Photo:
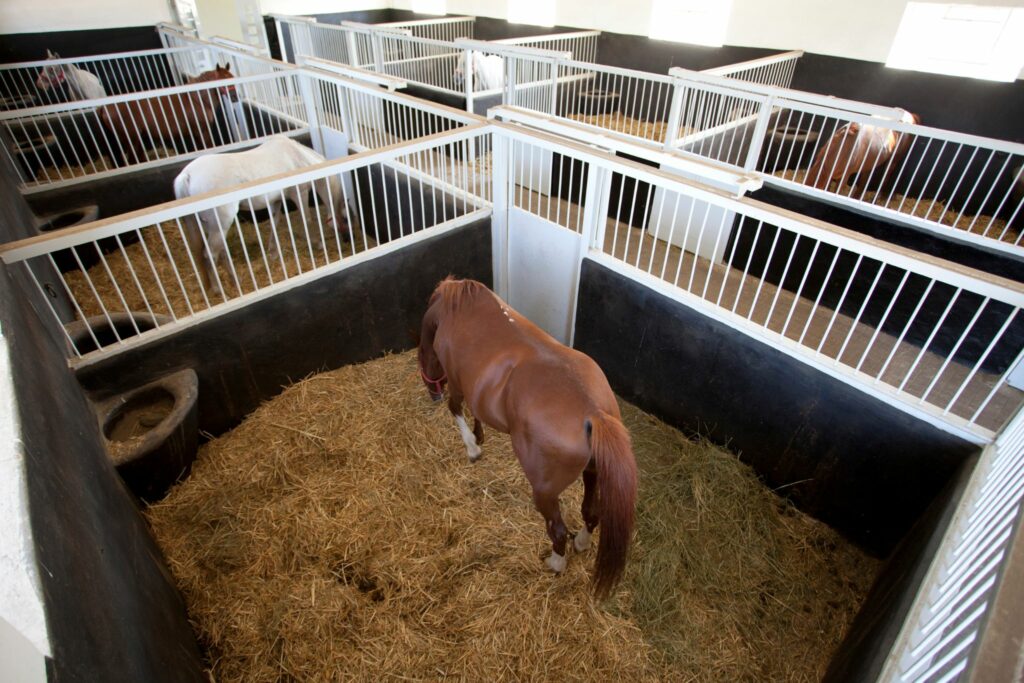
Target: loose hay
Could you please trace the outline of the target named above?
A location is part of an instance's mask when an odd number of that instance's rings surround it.
[[[625,580],[610,603],[595,606],[588,594],[594,551],[572,555],[563,577],[550,576],[540,563],[550,546],[507,437],[487,430],[483,460],[471,466],[446,405],[428,402],[411,352],[314,376],[292,386],[251,414],[238,428],[204,445],[190,477],[146,513],[183,593],[216,680],[474,680],[819,680],[878,569],[876,563],[769,491],[735,457],[708,444],[694,442],[628,404],[622,404],[641,472],[636,538]],[[579,529],[581,488],[577,482],[562,499],[569,529]]]
[[[851,186],[841,186],[839,181],[833,180],[826,189],[830,192],[850,197],[885,208],[939,223],[975,234],[983,235],[1000,241],[1016,244],[1020,237],[1019,231],[1012,227],[1007,228],[1007,221],[1001,218],[980,214],[961,214],[959,210],[947,209],[945,202],[937,199],[923,198],[919,199],[911,196],[896,193],[869,191],[862,193]],[[773,175],[804,185],[808,169],[776,171]]]
[[[319,221],[313,207],[297,208],[275,219],[279,256],[272,257],[269,250],[273,234],[269,217],[259,221],[259,235],[247,215],[249,210],[243,205],[238,222],[228,235],[227,250],[232,258],[223,257],[217,270],[225,295],[215,296],[201,285],[201,263],[199,257],[191,255],[187,243],[189,223],[166,222],[142,231],[145,240],[123,245],[104,255],[104,260],[88,268],[88,279],[80,269],[65,273],[65,281],[86,316],[102,314],[101,301],[107,311],[147,311],[180,317],[281,281],[363,251],[377,244],[373,237],[362,235],[357,221],[353,222],[354,242],[344,242],[329,229],[330,208],[321,207]],[[307,240],[303,227],[303,210],[308,220],[311,240]],[[322,226],[324,232],[323,249],[314,243]]]

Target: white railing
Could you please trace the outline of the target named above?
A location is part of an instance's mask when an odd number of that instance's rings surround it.
[[[677,140],[675,144],[688,152],[717,158],[710,142],[735,141],[734,152],[726,161],[763,174],[765,182],[889,219],[948,238],[1017,257],[1024,257],[1021,241],[1024,225],[1024,145],[934,128],[898,119],[905,112],[783,89],[736,82],[706,74],[672,70],[685,86],[688,101],[701,103],[695,110],[706,113],[730,110],[723,102],[747,102],[738,117],[712,118],[708,126],[698,127],[700,135]]]
[[[973,471],[954,518],[950,523],[901,632],[890,654],[880,679],[885,683],[928,681],[954,681],[964,677],[981,641],[987,617],[995,600],[1004,566],[1019,527],[1024,496],[1024,415],[1018,414],[993,443],[986,447]],[[1019,657],[1009,668],[1019,671]],[[1012,642],[1013,634],[1005,633],[1001,636]],[[1013,648],[1019,653],[1019,642]]]
[[[734,64],[703,70],[702,73],[732,78],[738,80],[784,88],[790,87],[798,60],[805,53],[801,50],[796,50]]]
[[[187,77],[197,75],[205,64],[211,64],[213,60],[207,47],[196,44],[184,44],[174,48],[136,51],[80,57],[12,63],[0,65],[0,111],[13,111],[97,97],[97,86],[108,96],[151,90],[183,84]]]
[[[475,17],[467,16],[456,16],[433,19],[392,22],[387,22],[373,25],[378,27],[409,30],[413,36],[423,38],[452,42],[459,38],[474,38]]]
[[[165,22],[157,23],[155,28],[165,48],[181,47],[186,46],[193,40],[199,40],[199,35],[197,30],[179,25]]]
[[[502,128],[515,141],[510,152],[513,195],[508,204],[585,235],[584,215],[596,216],[588,238],[591,257],[890,403],[965,437],[987,442],[1021,404],[1021,393],[1006,383],[1024,348],[1024,285],[957,266],[745,198],[730,197],[647,166],[609,159],[606,155],[515,127]],[[594,193],[583,192],[570,176],[602,177]],[[548,166],[551,153],[563,158],[540,183],[533,174]]]
[[[357,67],[382,71],[384,55],[373,37],[379,33],[410,35],[409,31],[401,29],[380,29],[376,32],[371,26],[352,22],[345,22],[341,25],[322,24],[311,18],[271,15],[275,19],[282,59],[296,64],[299,56],[311,56]]]
[[[583,31],[496,40],[491,42],[506,45],[516,45],[551,51],[571,53],[573,60],[597,63],[600,31],[592,30],[590,31]]]
[[[438,232],[489,215],[490,183],[470,154],[490,155],[490,135],[481,123],[394,147],[327,162],[273,180],[259,181],[197,199],[172,202],[126,217],[117,217],[5,245],[0,252],[5,263],[26,268],[53,317],[62,323],[61,307],[49,293],[55,291],[86,324],[88,338],[78,343],[67,335],[71,356],[85,362],[181,329],[186,324],[245,306],[253,301],[354,264]],[[169,324],[158,318],[150,331],[132,322],[131,336],[112,321],[127,311],[170,317]],[[296,208],[263,216],[262,207],[291,200]],[[221,255],[214,268],[209,254]]]
[[[348,143],[359,149],[381,147],[478,121],[475,117],[385,90],[363,80],[353,80],[320,69],[291,69],[274,73],[208,82],[166,89],[0,114],[0,127],[15,144],[7,151],[20,175],[23,193],[32,193],[188,159],[210,150],[225,151],[241,148],[272,135],[314,135],[314,146],[322,147],[318,131],[325,126],[346,134]]]

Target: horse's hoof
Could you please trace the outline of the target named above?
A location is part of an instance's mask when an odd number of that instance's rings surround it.
[[[478,461],[482,456],[482,449],[477,447],[468,451],[468,459],[470,463],[474,463]]]
[[[565,570],[567,562],[565,557],[553,552],[546,560],[547,566],[556,574],[560,574]]]
[[[591,533],[584,526],[575,536],[573,540],[573,547],[578,552],[584,552],[589,548],[591,540]]]

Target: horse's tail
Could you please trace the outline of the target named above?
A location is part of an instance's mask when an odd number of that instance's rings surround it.
[[[189,196],[189,187],[190,173],[188,168],[185,168],[178,174],[173,183],[174,194],[176,199],[182,199]]]
[[[634,524],[635,503],[637,492],[637,470],[628,432],[620,420],[601,410],[596,416],[587,421],[591,454],[596,462],[598,495],[600,502],[599,524],[601,529],[593,579],[594,596],[601,600],[608,595],[623,573]]]

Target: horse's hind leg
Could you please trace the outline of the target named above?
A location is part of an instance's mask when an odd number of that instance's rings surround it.
[[[450,384],[449,408],[455,418],[456,422],[465,445],[467,449],[467,453],[470,463],[475,462],[480,458],[482,451],[478,443],[475,432],[479,430],[482,436],[482,429],[478,420],[475,420],[475,427],[473,431],[470,430],[462,412],[463,396],[458,393]]]
[[[552,554],[547,558],[546,563],[549,568],[556,573],[561,573],[566,568],[566,544],[568,533],[561,515],[560,506],[558,495],[553,495],[546,493],[538,493],[535,488],[533,496],[536,507],[545,519],[547,532],[552,543]]]
[[[581,508],[581,512],[584,522],[584,526],[575,536],[573,541],[574,549],[578,552],[583,552],[589,548],[593,531],[597,527],[599,518],[598,500],[596,486],[596,479],[597,475],[595,463],[592,458],[582,473],[584,488],[584,494]]]

